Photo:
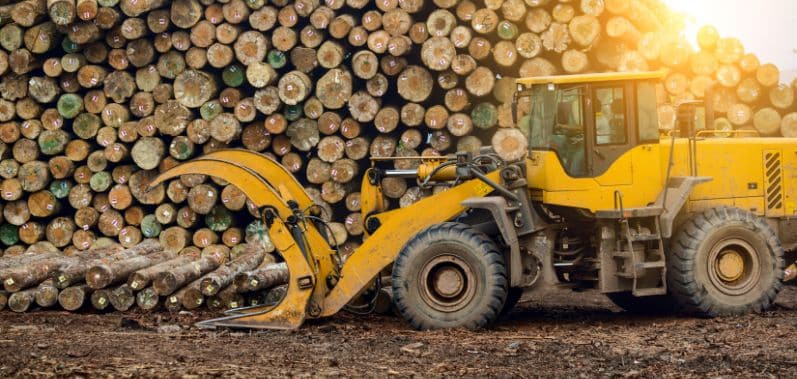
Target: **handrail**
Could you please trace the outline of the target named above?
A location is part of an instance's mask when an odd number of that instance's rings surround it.
[[[761,137],[760,133],[756,130],[701,130],[696,133],[696,137],[711,137],[728,138],[720,134],[734,135],[749,134],[756,137]],[[662,136],[669,137],[673,135],[675,129],[672,129],[662,133]]]
[[[751,134],[752,136],[761,137],[760,133],[756,130],[701,130],[696,133],[696,137],[700,137],[704,136],[726,138],[728,137],[720,135],[719,134],[737,135],[746,134]]]

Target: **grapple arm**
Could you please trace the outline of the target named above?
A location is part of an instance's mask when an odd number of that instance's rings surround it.
[[[428,227],[451,219],[466,210],[462,203],[468,198],[485,196],[496,189],[490,185],[501,181],[499,170],[495,170],[479,178],[467,180],[439,194],[423,199],[409,207],[383,212],[376,212],[367,219],[377,225],[364,242],[348,259],[339,272],[332,258],[334,252],[313,222],[308,222],[303,214],[313,208],[313,202],[297,180],[278,163],[262,155],[244,150],[221,150],[170,169],[155,179],[151,185],[185,174],[201,174],[218,177],[238,187],[264,214],[270,237],[287,264],[290,276],[288,292],[283,300],[274,307],[256,307],[237,311],[231,316],[199,323],[203,326],[220,326],[271,329],[297,329],[307,317],[323,317],[335,314],[370,285],[376,276],[394,261],[404,245],[415,235]]]
[[[314,294],[318,294],[315,302],[320,301],[325,293],[325,282],[318,277],[325,278],[324,274],[332,271],[331,248],[312,222],[301,222],[299,215],[313,203],[295,179],[277,163],[265,157],[253,153],[233,154],[241,151],[221,151],[172,168],[159,176],[149,185],[153,186],[169,179],[188,174],[203,174],[220,178],[236,186],[263,212],[269,231],[269,235],[276,248],[287,263],[290,280],[285,300],[275,307],[266,309],[254,309],[247,313],[205,322],[204,326],[219,326],[280,329],[294,329],[302,324],[306,316],[308,307],[321,308],[310,301]],[[279,193],[265,177],[278,178]],[[296,236],[303,236],[301,243],[297,243]],[[245,158],[236,161],[236,156]]]

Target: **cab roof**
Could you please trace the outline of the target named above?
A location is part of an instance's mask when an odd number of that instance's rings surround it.
[[[665,76],[665,72],[661,71],[647,71],[645,72],[595,73],[571,75],[548,76],[520,78],[515,81],[517,85],[529,86],[541,84],[567,84],[618,81],[644,80],[657,79],[661,79]]]

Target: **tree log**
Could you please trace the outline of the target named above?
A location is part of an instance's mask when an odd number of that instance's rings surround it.
[[[163,296],[168,296],[184,285],[197,279],[203,275],[217,268],[225,259],[218,255],[210,255],[193,262],[187,263],[167,271],[163,271],[158,273],[153,280],[152,285],[158,295]]]
[[[780,128],[780,132],[782,136],[788,138],[792,138],[797,137],[797,112],[786,114],[782,119]]]
[[[173,269],[191,262],[197,258],[196,256],[184,255],[152,266],[132,273],[127,279],[128,286],[135,291],[139,291],[147,287],[150,283],[159,273]]]
[[[126,280],[128,276],[134,272],[153,265],[175,258],[178,255],[174,252],[166,250],[142,256],[138,256],[123,260],[119,260],[107,263],[97,264],[90,267],[86,273],[86,283],[90,285],[93,289],[99,289],[104,288],[112,284],[121,282]]]
[[[87,284],[80,285],[64,288],[58,295],[58,304],[64,309],[68,311],[75,311],[81,308],[85,304],[87,297],[89,297],[93,291]]]
[[[755,128],[761,135],[768,136],[775,135],[780,131],[782,119],[779,113],[774,108],[763,108],[758,110],[753,117],[753,124]]]

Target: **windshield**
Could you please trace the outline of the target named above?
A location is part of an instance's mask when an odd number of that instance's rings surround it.
[[[586,176],[584,133],[585,127],[583,114],[582,87],[550,89],[546,86],[534,86],[530,92],[518,99],[518,112],[519,126],[529,138],[530,148],[534,150],[552,150],[556,152],[568,174],[572,176]]]

